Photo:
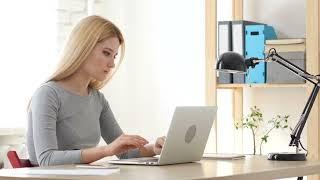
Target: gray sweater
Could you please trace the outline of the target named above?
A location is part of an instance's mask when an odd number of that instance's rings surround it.
[[[116,121],[107,101],[102,93],[97,90],[91,89],[88,96],[79,96],[63,88],[56,83],[52,81],[42,85],[35,93],[32,98],[28,114],[27,146],[30,160],[33,165],[38,165],[42,166],[81,163],[81,149],[94,147],[98,145],[101,135],[106,143],[110,143],[122,134],[123,132]],[[131,158],[139,156],[139,151],[136,149],[124,154],[117,156],[120,158]]]

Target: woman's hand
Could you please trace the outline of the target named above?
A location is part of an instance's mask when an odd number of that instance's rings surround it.
[[[163,145],[164,145],[166,136],[164,136],[157,138],[157,139],[154,145],[153,150],[156,155],[159,155],[161,153]]]
[[[118,155],[126,152],[130,150],[131,149],[141,148],[148,143],[148,141],[141,137],[137,135],[127,135],[123,134],[120,136],[107,146],[106,147],[106,154],[107,156]]]

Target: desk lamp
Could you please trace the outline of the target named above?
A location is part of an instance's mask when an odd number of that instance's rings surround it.
[[[303,153],[299,153],[299,144],[307,152],[301,143],[300,138],[302,132],[319,90],[320,86],[320,75],[312,75],[282,57],[278,54],[274,48],[271,48],[268,53],[265,59],[252,58],[246,59],[238,53],[234,52],[228,52],[224,53],[220,56],[216,66],[216,70],[220,72],[229,73],[236,73],[245,74],[248,68],[250,67],[254,68],[259,62],[275,62],[283,66],[289,70],[294,74],[315,85],[310,96],[307,101],[302,113],[300,119],[291,134],[291,140],[289,146],[296,146],[296,153],[268,153],[268,160],[297,161],[305,161],[307,154]]]

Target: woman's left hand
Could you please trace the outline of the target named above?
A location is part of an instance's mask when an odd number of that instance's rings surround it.
[[[165,142],[166,136],[161,136],[163,137],[158,137],[154,145],[153,150],[156,155],[159,155],[161,152],[163,146]]]

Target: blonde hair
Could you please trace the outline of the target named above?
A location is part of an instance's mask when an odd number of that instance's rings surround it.
[[[118,68],[122,61],[124,53],[125,47],[124,39],[121,32],[118,27],[108,20],[103,18],[99,16],[93,15],[94,16],[89,16],[81,20],[73,29],[69,36],[69,38],[65,45],[63,52],[62,52],[60,61],[54,73],[50,77],[48,81],[58,81],[66,78],[70,76],[75,73],[93,50],[97,43],[101,42],[109,38],[114,37],[118,38],[121,46],[121,50],[120,59],[113,71],[110,74],[108,78],[104,81],[93,80],[89,83],[89,87],[95,89],[101,89],[111,78]]]

